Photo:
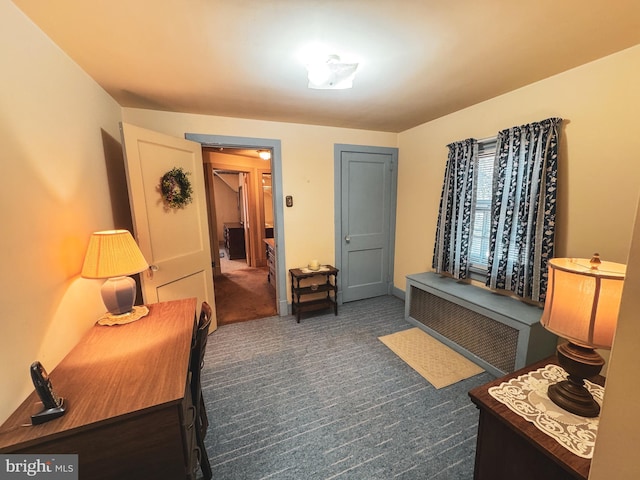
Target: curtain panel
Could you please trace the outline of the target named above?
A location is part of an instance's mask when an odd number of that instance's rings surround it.
[[[545,301],[548,277],[548,261],[554,254],[556,206],[558,138],[562,118],[551,118],[542,121],[501,131],[497,137],[492,208],[492,217],[489,252],[489,261],[486,285],[492,288],[512,291],[518,296],[538,302]]]
[[[448,145],[449,151],[445,172],[437,225],[433,261],[432,266],[437,273],[450,273],[454,278],[461,279],[468,278],[468,261],[471,227],[473,221],[474,171],[478,155],[477,139],[468,139]]]

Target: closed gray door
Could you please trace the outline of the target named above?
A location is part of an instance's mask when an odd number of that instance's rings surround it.
[[[392,287],[394,233],[395,227],[395,201],[397,170],[397,149],[341,145],[336,147],[336,154],[340,163],[340,211],[339,236],[336,240],[336,246],[340,243],[340,269],[339,286],[342,302],[346,302],[388,294]]]

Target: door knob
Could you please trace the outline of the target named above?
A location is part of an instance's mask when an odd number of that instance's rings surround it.
[[[149,265],[147,273],[149,278],[152,279],[153,279],[154,273],[158,271],[159,269],[157,265],[152,264],[150,265]]]
[[[349,235],[348,234],[345,238],[346,243],[350,243],[351,239]]]

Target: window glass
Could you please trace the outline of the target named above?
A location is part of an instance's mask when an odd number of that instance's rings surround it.
[[[488,266],[489,242],[491,223],[491,208],[493,173],[495,154],[495,140],[479,141],[479,148],[478,163],[476,166],[476,171],[474,215],[474,220],[472,228],[470,247],[470,268],[477,270],[486,271]]]

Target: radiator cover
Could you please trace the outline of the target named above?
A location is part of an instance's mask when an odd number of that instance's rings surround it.
[[[558,338],[543,328],[539,322],[542,309],[525,304],[515,299],[493,293],[485,289],[458,282],[431,272],[407,276],[407,286],[405,312],[406,319],[496,375],[501,376],[554,354]]]
[[[447,300],[412,286],[410,316],[477,356],[504,372],[511,372],[515,370],[518,335],[518,330]]]

